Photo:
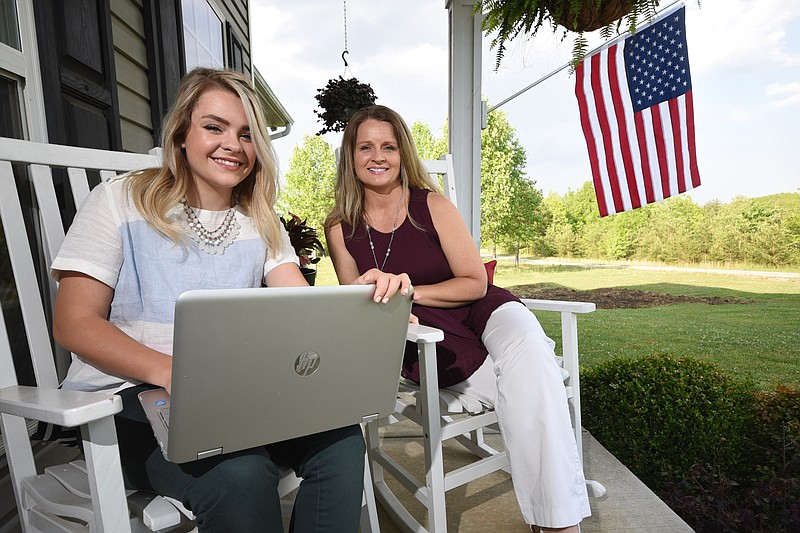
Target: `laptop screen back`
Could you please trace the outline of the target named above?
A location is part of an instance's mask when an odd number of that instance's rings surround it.
[[[183,462],[214,454],[230,452],[357,423],[372,416],[386,416],[393,412],[411,304],[410,297],[395,296],[387,305],[372,302],[373,286],[346,286],[279,288],[199,290],[183,293],[176,303],[170,423],[167,456],[172,462]]]

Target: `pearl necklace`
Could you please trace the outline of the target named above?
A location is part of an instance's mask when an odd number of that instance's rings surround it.
[[[370,225],[366,222],[366,230],[371,250],[376,268],[382,271],[384,268],[390,254],[400,212],[404,202],[405,190],[402,190],[401,197],[398,207],[395,219],[392,226],[391,235],[382,264],[379,267],[375,251],[375,247],[371,238]]]
[[[202,225],[192,207],[188,205],[185,197],[179,202],[181,202],[186,219],[185,221],[191,231],[190,238],[199,245],[200,249],[205,253],[211,255],[220,255],[224,254],[226,248],[232,244],[238,236],[241,227],[236,218],[234,208],[229,208],[222,223],[215,230],[210,231]]]

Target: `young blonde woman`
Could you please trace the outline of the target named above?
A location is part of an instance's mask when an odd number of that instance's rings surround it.
[[[170,387],[174,300],[189,289],[306,285],[290,242],[273,208],[277,192],[277,168],[257,96],[247,78],[234,71],[199,68],[187,74],[180,85],[174,105],[165,120],[162,143],[164,158],[162,166],[106,180],[94,189],[80,209],[53,264],[52,274],[60,283],[55,304],[54,334],[60,345],[76,354],[62,387],[69,389],[118,393],[123,398],[123,411],[115,417],[124,473],[127,487],[151,490],[178,499],[195,514],[198,530],[205,532],[283,531],[278,495],[279,466],[290,466],[303,478],[292,518],[293,532],[356,531],[361,507],[364,443],[358,425],[271,445],[183,464],[169,463],[161,454],[136,396],[143,388]],[[372,271],[354,282],[376,284],[375,300],[382,301],[408,279]]]
[[[570,423],[566,394],[553,350],[554,344],[545,334],[534,316],[510,292],[487,283],[487,276],[478,250],[455,206],[437,191],[416,152],[409,128],[396,112],[383,106],[373,106],[357,111],[344,130],[335,191],[336,205],[326,222],[327,241],[340,284],[348,284],[375,268],[387,273],[408,273],[414,286],[412,314],[423,324],[443,329],[446,338],[437,347],[439,386],[465,392],[495,407],[510,460],[514,488],[524,518],[534,531],[578,531],[578,523],[591,513],[581,465]],[[416,348],[407,351],[403,364],[404,376],[419,382]]]

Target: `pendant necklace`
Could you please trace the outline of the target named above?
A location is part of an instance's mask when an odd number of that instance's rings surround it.
[[[385,256],[381,265],[379,267],[375,251],[375,247],[371,235],[369,223],[366,223],[366,230],[371,250],[376,268],[382,271],[387,261],[391,251],[391,249],[401,210],[404,203],[405,191],[404,189],[401,194],[401,198],[398,207],[395,219],[393,223],[390,238]]]
[[[235,211],[233,207],[229,208],[226,213],[223,221],[215,230],[211,231],[204,227],[197,217],[193,208],[189,206],[185,197],[180,200],[186,219],[185,221],[190,230],[190,238],[199,245],[200,249],[205,253],[212,255],[220,255],[224,254],[226,248],[232,244],[238,236],[241,227],[235,215]]]

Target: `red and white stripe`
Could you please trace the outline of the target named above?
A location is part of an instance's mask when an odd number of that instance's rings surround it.
[[[594,185],[601,217],[639,207],[690,190],[700,184],[695,145],[694,120],[691,90],[676,98],[634,113],[626,77],[622,42],[618,42],[583,60],[576,69],[576,90],[582,126],[588,149]]]

